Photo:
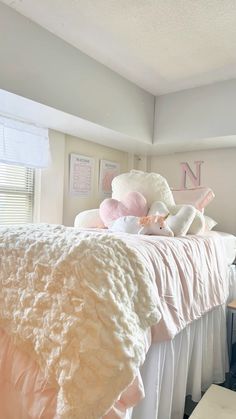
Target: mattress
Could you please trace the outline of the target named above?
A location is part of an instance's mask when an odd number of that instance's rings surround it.
[[[233,235],[228,233],[216,231],[212,231],[207,234],[210,236],[219,235],[222,237],[225,248],[226,253],[228,262],[229,265],[233,263],[235,259],[236,255],[236,236]]]

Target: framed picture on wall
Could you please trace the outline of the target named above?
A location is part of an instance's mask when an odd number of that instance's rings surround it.
[[[100,160],[100,164],[99,185],[99,192],[101,197],[106,198],[110,197],[112,193],[111,183],[112,183],[113,178],[120,174],[120,165],[119,163],[105,160]]]
[[[75,154],[70,154],[69,169],[69,186],[70,194],[82,197],[87,197],[91,195],[92,191],[92,187],[94,171],[94,158],[86,156]]]

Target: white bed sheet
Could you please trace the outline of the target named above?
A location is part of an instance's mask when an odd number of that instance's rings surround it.
[[[209,235],[220,235],[223,239],[224,244],[225,246],[226,254],[228,259],[228,263],[229,265],[232,264],[236,256],[236,236],[233,235],[228,233],[215,231],[212,231],[207,234]]]

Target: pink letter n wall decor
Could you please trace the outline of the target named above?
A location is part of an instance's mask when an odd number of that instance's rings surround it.
[[[181,188],[186,189],[187,189],[187,176],[188,176],[194,187],[199,187],[201,183],[201,167],[202,163],[205,163],[202,161],[196,161],[194,162],[195,166],[195,174],[187,162],[184,162],[180,163],[182,171],[181,182]]]

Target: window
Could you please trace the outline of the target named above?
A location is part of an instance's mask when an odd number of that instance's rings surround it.
[[[33,221],[34,195],[35,175],[35,170],[31,168],[0,163],[0,224],[6,225],[19,223],[21,224],[31,222]]]

